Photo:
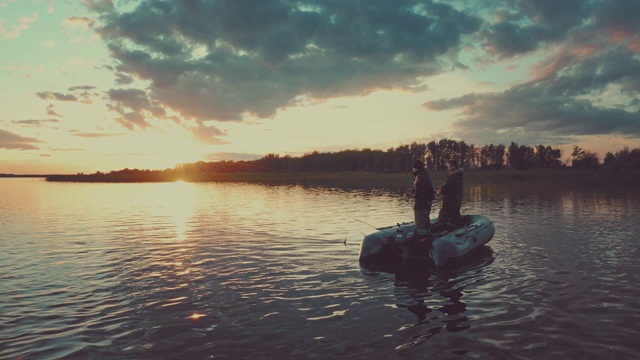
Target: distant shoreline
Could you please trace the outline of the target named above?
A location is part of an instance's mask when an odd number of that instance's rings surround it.
[[[56,182],[126,183],[173,182],[177,181],[192,182],[249,183],[275,185],[302,185],[344,188],[378,188],[402,190],[413,186],[413,177],[411,173],[382,173],[357,171],[355,172],[317,172],[301,173],[295,172],[273,173],[236,172],[226,173],[178,174],[156,173],[152,172],[139,174],[110,174],[44,175],[27,177],[45,177],[47,181]],[[638,188],[640,184],[640,174],[623,174],[578,170],[555,170],[547,169],[526,171],[510,170],[491,171],[481,170],[465,171],[465,185],[484,185],[514,187],[526,184],[550,188],[557,187],[591,187],[607,189]],[[439,186],[446,178],[446,171],[428,171],[435,186]]]
[[[23,174],[0,174],[0,178],[46,178],[50,176],[58,176],[56,175],[43,175]]]

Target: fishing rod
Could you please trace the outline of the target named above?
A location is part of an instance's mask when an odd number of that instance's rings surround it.
[[[353,220],[354,220],[369,226],[375,229],[376,230],[383,230],[395,227],[399,227],[403,225],[411,224],[413,223],[412,221],[408,222],[397,223],[396,225],[387,226],[383,227],[376,227],[372,225],[361,220],[355,218],[349,215],[345,215]]]
[[[351,218],[351,219],[359,222],[369,226],[377,230],[378,230],[378,228],[368,223],[361,220],[355,218],[349,215],[345,215],[350,218]]]

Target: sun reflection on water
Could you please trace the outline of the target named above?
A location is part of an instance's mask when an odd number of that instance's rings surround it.
[[[178,182],[153,184],[146,193],[150,212],[155,216],[171,222],[175,225],[177,240],[184,240],[188,237],[189,223],[196,210],[197,200],[195,184],[182,181],[176,181]]]
[[[199,320],[201,318],[206,316],[205,314],[196,313],[192,314],[189,318],[189,319],[194,320]]]

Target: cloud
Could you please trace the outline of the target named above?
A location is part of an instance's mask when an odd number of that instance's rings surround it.
[[[83,85],[81,86],[75,86],[68,88],[68,91],[73,91],[82,90],[87,91],[96,89],[96,87],[95,86],[87,85]]]
[[[491,2],[381,1],[242,1],[175,1],[146,0],[124,8],[110,0],[86,2],[97,18],[91,26],[105,42],[115,63],[111,68],[119,88],[108,91],[109,108],[119,114],[118,122],[129,129],[150,127],[150,118],[169,119],[168,111],[193,122],[184,124],[201,140],[211,143],[224,143],[219,139],[226,134],[207,122],[241,121],[249,114],[261,118],[273,117],[282,109],[344,96],[358,96],[381,90],[420,92],[426,89],[425,79],[442,72],[472,69],[494,63],[509,67],[524,57],[531,63],[530,78],[501,91],[493,93],[470,93],[456,98],[435,100],[423,104],[428,111],[460,110],[460,117],[454,124],[454,134],[466,140],[479,139],[497,142],[510,136],[534,142],[564,143],[585,135],[608,134],[631,137],[640,137],[637,97],[640,90],[640,25],[636,14],[640,13],[640,1],[614,0],[608,1],[586,0],[543,1],[501,0]],[[138,89],[132,85],[141,80],[149,87]]]
[[[61,115],[56,112],[53,104],[49,104],[47,107],[47,115],[53,116],[57,116],[60,117]]]
[[[6,19],[0,19],[0,37],[4,40],[13,40],[20,37],[24,31],[28,30],[34,22],[38,19],[38,13],[34,13],[30,16],[23,16],[19,17],[16,24],[11,25],[7,28],[4,24],[6,23]]]
[[[206,155],[205,158],[206,161],[250,161],[259,159],[264,156],[261,154],[238,153],[232,152],[217,152],[219,153],[214,153]]]
[[[42,99],[47,100],[53,100],[73,102],[81,102],[86,104],[90,104],[93,102],[93,98],[99,96],[99,93],[95,92],[91,92],[91,90],[95,90],[97,88],[94,86],[85,85],[81,86],[74,86],[69,88],[68,91],[76,93],[77,94],[66,94],[58,92],[46,91],[36,93],[36,95]],[[50,105],[47,110],[52,109],[52,105]]]
[[[640,64],[631,65],[637,69],[624,70],[614,66],[606,67],[599,66],[599,75],[594,76],[594,72],[590,65],[608,63],[595,58],[590,62],[575,62],[564,66],[553,76],[519,85],[498,93],[469,94],[456,98],[430,101],[423,104],[427,109],[437,111],[459,109],[462,117],[453,124],[454,136],[467,140],[498,143],[501,139],[524,140],[529,143],[566,143],[572,141],[575,136],[587,135],[610,134],[626,137],[640,137],[640,112],[632,99],[627,104],[601,105],[588,97],[604,94],[611,84],[618,84],[621,93],[629,95],[636,93],[637,81],[631,81],[626,75],[631,72],[640,73]],[[619,95],[615,98],[625,98]]]
[[[431,111],[460,110],[460,118],[453,124],[453,136],[482,143],[498,143],[506,139],[534,143],[564,144],[574,141],[581,136],[611,134],[619,137],[640,138],[640,112],[636,100],[640,91],[640,59],[633,45],[638,41],[640,27],[634,17],[626,14],[631,11],[640,11],[640,2],[613,1],[605,2],[582,2],[576,4],[575,13],[569,14],[564,7],[572,3],[568,2],[529,2],[523,5],[517,18],[520,22],[523,17],[543,28],[546,35],[537,37],[529,36],[529,43],[516,41],[517,31],[525,31],[523,27],[511,34],[516,45],[508,46],[508,40],[490,49],[500,57],[504,58],[543,47],[555,42],[554,51],[550,52],[531,67],[531,79],[501,92],[476,94],[472,93],[455,98],[430,101],[423,105]],[[489,31],[485,35],[489,44],[499,44],[501,37]],[[563,24],[558,23],[558,19],[565,19]],[[515,21],[509,23],[509,27],[515,26]]]
[[[46,91],[42,92],[38,92],[36,95],[41,98],[46,100],[49,99],[53,99],[61,101],[71,101],[73,102],[78,101],[77,97],[71,94],[64,94],[56,92]]]
[[[39,148],[32,143],[40,143],[42,142],[34,138],[24,137],[14,133],[4,130],[0,129],[0,148],[3,148],[11,150],[17,149],[18,150],[35,150]]]
[[[126,128],[131,131],[137,127],[144,130],[152,126],[147,119],[170,119],[191,131],[195,138],[206,144],[219,145],[229,143],[219,138],[226,135],[226,133],[213,126],[204,124],[201,120],[197,120],[195,125],[183,124],[173,116],[169,116],[163,106],[162,102],[152,98],[146,91],[138,89],[111,89],[108,93],[108,97],[111,102],[108,106],[110,110],[114,111],[120,115],[116,121]]]
[[[82,152],[87,151],[86,149],[78,148],[52,148],[49,150],[53,151],[68,152],[78,152],[78,151]]]
[[[463,118],[456,121],[453,126],[455,136],[469,141],[483,143],[498,143],[512,140],[529,143],[567,143],[572,141],[573,137],[583,135],[611,134],[640,137],[640,113],[611,108],[597,108],[587,101],[581,100],[568,101],[564,98],[549,97],[538,93],[538,89],[522,86],[499,94],[473,94],[458,98],[431,102],[425,105],[430,109],[435,110],[462,109]]]
[[[109,137],[113,137],[123,135],[119,133],[73,133],[72,135],[74,136],[88,138],[96,138]]]
[[[119,118],[115,120],[129,130],[132,131],[134,130],[134,125],[142,129],[145,129],[151,126],[142,115],[138,113],[134,112],[123,112]]]
[[[20,64],[8,64],[8,65],[0,67],[0,69],[6,70],[6,75],[11,76],[17,76],[29,78],[46,72],[44,65],[40,64],[30,67]]]
[[[87,85],[83,85],[81,86],[75,86],[68,88],[68,91],[75,93],[82,103],[89,104],[93,104],[93,99],[100,96],[100,92],[94,91],[97,89],[95,86]]]
[[[595,12],[595,22],[598,27],[612,30],[615,32],[623,32],[629,34],[637,34],[640,30],[640,24],[637,20],[637,15],[640,10],[640,2],[636,1],[618,0],[606,2]]]
[[[227,134],[221,131],[213,126],[208,126],[204,124],[199,120],[196,127],[190,128],[195,137],[202,142],[206,144],[214,145],[218,145],[229,144],[229,142],[220,139],[219,137]]]
[[[131,11],[123,11],[109,2],[90,2],[89,7],[98,14],[97,31],[107,43],[112,57],[120,63],[114,70],[120,79],[138,78],[149,81],[148,97],[188,118],[224,121],[241,120],[246,113],[265,118],[274,116],[279,109],[294,105],[302,98],[321,100],[342,96],[361,95],[383,89],[420,91],[424,89],[419,78],[455,66],[447,57],[454,56],[463,46],[463,36],[477,31],[481,23],[477,17],[456,10],[451,6],[428,1],[333,1],[327,2],[249,1],[171,2],[149,0],[141,2]]]
[[[12,123],[32,126],[41,126],[47,123],[59,123],[59,120],[55,119],[45,119],[41,120],[33,119],[29,119],[27,120],[16,120],[12,121]]]
[[[499,8],[499,20],[484,27],[482,33],[485,39],[484,47],[490,52],[501,57],[509,57],[533,51],[540,47],[559,42],[565,40],[570,33],[583,26],[584,22],[595,12],[595,1],[574,0],[552,1],[528,1],[514,0],[503,2],[504,6]]]
[[[128,108],[137,112],[146,111],[156,116],[162,116],[166,115],[164,109],[156,102],[154,102],[150,99],[145,91],[137,89],[113,89],[108,92],[108,97],[117,105],[117,109],[122,113],[124,108]]]
[[[63,27],[69,30],[73,30],[80,29],[87,31],[92,28],[93,28],[95,24],[94,20],[92,20],[86,17],[70,17],[65,19],[62,23]]]
[[[111,89],[107,94],[111,102],[108,107],[122,116],[116,120],[122,125],[132,131],[135,126],[144,129],[150,126],[146,119],[146,116],[151,116],[159,118],[166,118],[166,112],[159,102],[151,99],[145,91],[137,89]]]

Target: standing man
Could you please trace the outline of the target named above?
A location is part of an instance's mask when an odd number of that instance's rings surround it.
[[[438,227],[444,226],[448,223],[457,224],[461,218],[460,210],[462,202],[463,186],[463,171],[455,160],[450,160],[447,165],[449,173],[445,182],[438,190],[438,194],[442,196],[442,206],[439,213],[438,220]]]
[[[413,207],[414,213],[414,221],[417,237],[422,238],[426,236],[430,225],[430,213],[435,191],[430,177],[426,171],[423,162],[417,159],[413,164],[414,186],[414,195],[413,193],[414,203]]]

